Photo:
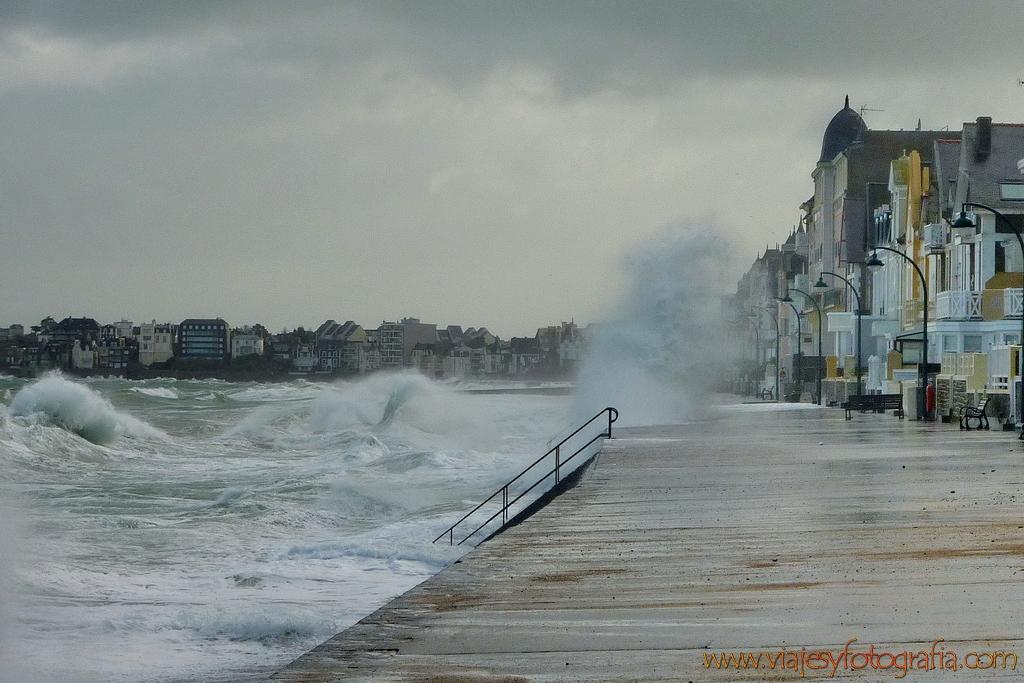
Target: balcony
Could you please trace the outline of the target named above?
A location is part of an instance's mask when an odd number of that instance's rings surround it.
[[[982,320],[982,291],[946,291],[938,293],[936,303],[936,318],[940,320]],[[1020,304],[1018,299],[1017,309],[1019,316]],[[1016,290],[1019,298],[1020,290]]]
[[[1024,290],[1017,288],[1008,288],[1003,290],[1003,318],[1020,318],[1022,315],[1022,304],[1024,304]]]

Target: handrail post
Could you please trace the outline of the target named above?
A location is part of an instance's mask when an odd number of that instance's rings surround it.
[[[507,523],[508,503],[508,484],[502,488],[503,496],[503,506],[502,511],[503,521],[503,525]]]
[[[613,410],[610,408],[605,409],[608,413],[608,427],[607,438],[612,438],[612,432],[613,414]]]
[[[559,481],[560,457],[560,444],[555,447],[555,468],[554,472],[555,476],[555,480],[554,482],[556,485]]]

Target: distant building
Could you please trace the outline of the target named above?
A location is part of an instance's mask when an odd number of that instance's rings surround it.
[[[8,328],[0,328],[0,341],[8,341],[20,339],[24,334],[24,326],[15,323]]]
[[[48,340],[55,344],[69,344],[76,341],[84,343],[98,341],[101,337],[102,328],[94,318],[76,318],[68,317],[52,325],[48,331]]]
[[[174,356],[174,347],[178,326],[170,323],[157,324],[154,319],[151,323],[141,325],[132,330],[138,345],[139,363],[146,366],[167,361]]]
[[[301,344],[295,348],[295,356],[293,360],[293,366],[296,371],[306,373],[311,372],[316,364],[316,359],[312,345]]]
[[[101,339],[106,340],[129,339],[133,337],[133,331],[134,327],[132,321],[122,320],[116,323],[104,324],[101,329]]]
[[[381,363],[381,368],[394,368],[411,367],[413,351],[418,343],[432,344],[437,342],[438,334],[436,326],[420,323],[419,319],[413,318],[406,318],[398,322],[382,322],[378,332],[379,336]]]
[[[510,341],[510,361],[509,374],[517,376],[529,375],[540,364],[541,356],[541,348],[539,340],[535,337],[531,338],[524,337],[520,338],[513,337]]]
[[[215,361],[223,361],[228,358],[230,351],[230,334],[228,324],[221,318],[214,319],[187,319],[178,325],[179,353],[181,359]]]
[[[435,379],[440,379],[444,377],[445,365],[445,355],[444,351],[445,345],[437,344],[420,343],[414,347],[412,359],[413,367],[425,376]]]
[[[73,369],[84,370],[90,370],[99,366],[99,356],[95,344],[91,342],[79,342],[75,341],[70,348],[70,364]]]
[[[254,334],[236,334],[231,336],[231,358],[237,358],[243,356],[251,356],[253,355],[262,356],[264,351],[264,342],[261,336]]]
[[[556,326],[550,326],[538,329],[536,337],[538,343],[540,358],[540,363],[545,373],[550,374],[562,375],[571,374],[576,368],[582,355],[583,343],[583,336],[573,320]]]
[[[104,340],[96,349],[96,362],[98,368],[111,371],[116,374],[121,374],[125,372],[133,361],[137,360],[138,348],[134,338],[121,337],[115,340]]]
[[[374,345],[364,328],[350,320],[342,324],[329,319],[316,330],[316,354],[322,369],[362,374],[378,367],[380,363],[372,352]]]
[[[294,349],[291,341],[281,335],[277,335],[270,340],[271,350],[271,355],[273,360],[278,362],[290,364],[294,356]]]

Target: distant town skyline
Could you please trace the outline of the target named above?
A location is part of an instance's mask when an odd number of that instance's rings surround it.
[[[4,99],[4,207],[0,215],[0,325],[37,323],[36,316],[90,315],[108,321],[219,316],[280,331],[340,317],[370,323],[413,316],[443,324],[473,324],[506,338],[566,319],[583,325],[604,320],[630,283],[625,255],[670,230],[704,230],[733,244],[734,262],[722,264],[723,289],[729,289],[757,253],[785,238],[814,189],[809,175],[820,152],[822,130],[847,96],[871,129],[958,129],[980,115],[1009,123],[1024,120],[1024,62],[1018,53],[1024,10],[1019,2],[934,0],[906,3],[723,0],[719,2],[480,2],[128,3],[18,3],[6,8],[0,35],[0,92]]]
[[[575,323],[575,319],[552,321],[533,328],[506,335],[495,333],[489,325],[476,324],[457,321],[433,321],[424,319],[418,316],[404,316],[376,321],[362,321],[351,318],[328,318],[320,321],[278,328],[274,328],[259,321],[234,321],[228,316],[221,315],[203,316],[187,316],[182,319],[164,319],[148,317],[134,319],[122,316],[118,318],[108,319],[86,313],[81,315],[44,315],[29,321],[0,321],[0,331],[15,326],[20,326],[24,328],[25,333],[29,333],[32,327],[39,326],[43,320],[50,318],[57,322],[67,319],[93,319],[101,325],[113,325],[120,322],[129,322],[136,327],[142,324],[161,324],[168,323],[176,325],[184,320],[204,318],[224,320],[232,330],[254,327],[261,324],[269,334],[292,333],[300,328],[308,332],[313,332],[326,322],[333,320],[342,323],[351,321],[367,329],[376,329],[380,324],[400,322],[404,320],[417,320],[425,324],[434,325],[438,328],[459,327],[463,329],[485,329],[504,340],[514,337],[533,337],[539,329],[556,326],[562,323]]]

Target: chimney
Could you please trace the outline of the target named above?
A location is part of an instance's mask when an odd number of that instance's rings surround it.
[[[991,153],[992,137],[992,118],[981,116],[977,118],[977,128],[974,154],[975,162],[983,162],[987,160]]]

